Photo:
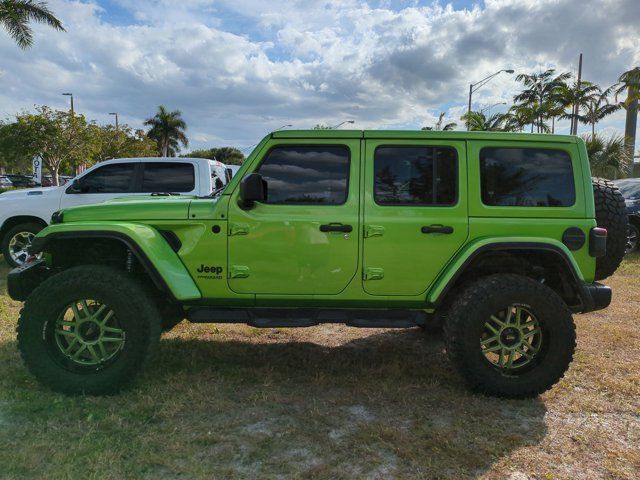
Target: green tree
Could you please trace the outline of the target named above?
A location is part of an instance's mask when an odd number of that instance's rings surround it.
[[[89,140],[92,144],[93,153],[92,158],[93,162],[98,162],[110,159],[119,158],[151,157],[157,155],[157,147],[156,142],[147,137],[143,130],[134,130],[126,125],[122,125],[116,130],[113,125],[100,126],[93,123],[90,127],[90,136]]]
[[[609,103],[609,98],[613,92],[614,86],[612,86],[603,91],[598,87],[598,92],[588,98],[579,115],[578,120],[583,123],[591,126],[592,137],[595,137],[595,125],[604,118],[621,108],[621,105]]]
[[[586,144],[592,175],[606,178],[615,179],[627,176],[631,169],[632,159],[627,148],[625,146],[624,138],[620,137],[612,137],[606,140],[599,135],[595,134],[590,136],[582,136]]]
[[[421,130],[430,131],[434,130],[439,131],[449,131],[453,130],[457,127],[457,123],[453,122],[448,123],[443,125],[443,120],[446,112],[441,112],[437,121],[434,127],[428,126],[422,127]]]
[[[94,145],[91,141],[91,134],[90,127],[82,115],[76,116],[72,124],[69,112],[54,110],[46,106],[39,106],[34,113],[24,113],[16,115],[16,121],[11,127],[12,140],[0,144],[0,148],[13,145],[24,157],[31,158],[37,155],[42,158],[44,167],[46,167],[52,176],[54,185],[58,185],[58,176],[61,169],[73,162],[83,163],[92,158]]]
[[[216,148],[200,150],[195,150],[183,156],[183,157],[198,158],[206,158],[219,161],[227,165],[242,165],[245,159],[244,154],[238,149],[234,147],[222,147]]]
[[[158,155],[162,157],[175,156],[180,146],[188,147],[188,140],[185,133],[187,126],[185,122],[182,118],[182,114],[180,110],[168,111],[165,106],[160,105],[155,116],[145,121],[144,125],[151,127],[146,135],[157,143]]]
[[[579,89],[577,83],[569,84],[565,83],[559,86],[555,93],[556,100],[564,111],[559,115],[561,118],[570,120],[572,126],[577,122],[588,123],[583,113],[589,106],[598,97],[601,92],[600,87],[588,81],[582,81]]]
[[[572,75],[567,72],[555,75],[555,69],[549,69],[541,73],[527,74],[519,74],[516,78],[517,81],[522,82],[525,88],[519,94],[514,97],[514,102],[520,106],[528,108],[533,112],[535,120],[531,127],[536,126],[539,133],[548,131],[548,124],[544,121],[554,118],[559,112],[556,95],[558,90]]]
[[[625,100],[622,104],[626,111],[625,132],[624,137],[625,145],[632,159],[634,157],[635,149],[638,108],[638,103],[640,100],[640,67],[636,67],[623,73],[619,78],[619,83],[616,92],[616,98],[626,90],[627,96]],[[640,176],[640,171],[633,171],[634,176]]]
[[[483,112],[472,111],[463,115],[461,118],[468,126],[468,130],[473,131],[504,131],[505,127],[505,121],[507,117],[503,114],[498,113],[494,114],[487,118]]]
[[[19,134],[19,132],[15,123],[0,123],[0,173],[25,173],[30,171],[32,167],[32,157],[28,151],[24,148],[24,144]]]
[[[49,9],[46,2],[31,0],[0,0],[0,23],[9,34],[16,42],[20,48],[25,49],[33,45],[33,32],[29,24],[30,22],[43,23],[48,25],[58,31],[65,31],[62,24]]]
[[[331,128],[333,127],[322,124],[317,124],[312,128],[315,130],[328,130],[333,129]]]

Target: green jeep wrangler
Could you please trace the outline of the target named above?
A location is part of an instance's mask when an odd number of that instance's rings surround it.
[[[471,132],[345,131],[277,131],[264,138],[225,189],[203,199],[158,193],[148,197],[127,198],[55,212],[50,226],[39,232],[32,246],[30,263],[10,272],[7,285],[12,299],[26,300],[18,324],[18,345],[26,365],[39,381],[60,392],[99,394],[115,393],[131,382],[154,351],[162,332],[181,322],[244,323],[257,327],[303,327],[332,322],[361,327],[444,329],[448,357],[471,388],[487,394],[511,397],[534,397],[554,385],[566,372],[575,350],[575,326],[571,315],[608,307],[612,290],[596,282],[614,273],[625,251],[627,223],[624,200],[611,182],[592,180],[584,141],[571,136]]]

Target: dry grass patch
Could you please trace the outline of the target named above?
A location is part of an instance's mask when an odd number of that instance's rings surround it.
[[[396,331],[327,326],[304,329],[255,329],[244,326],[219,326],[182,324],[162,339],[159,356],[134,389],[116,397],[64,397],[38,386],[24,369],[16,349],[15,326],[20,304],[0,296],[0,478],[339,478],[533,478],[548,479],[637,478],[640,467],[640,333],[637,323],[640,299],[640,257],[632,257],[608,283],[614,287],[614,304],[607,310],[577,317],[579,344],[575,362],[561,384],[538,399],[523,401],[491,399],[469,393],[446,361],[441,338],[425,337],[418,328]]]

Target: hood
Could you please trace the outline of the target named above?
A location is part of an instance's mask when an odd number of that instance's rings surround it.
[[[90,221],[142,221],[146,222],[160,220],[182,220],[188,218],[189,208],[192,198],[183,196],[179,197],[143,197],[137,196],[120,198],[98,204],[74,207],[63,210],[63,222]]]
[[[0,200],[5,199],[32,198],[40,198],[49,196],[57,192],[60,187],[45,187],[41,188],[21,189],[11,190],[0,194]]]

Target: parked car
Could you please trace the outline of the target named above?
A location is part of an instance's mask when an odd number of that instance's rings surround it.
[[[13,184],[9,178],[5,175],[1,175],[0,178],[0,188],[5,189],[14,187],[13,186]]]
[[[25,175],[18,175],[10,174],[6,176],[12,183],[15,188],[32,188],[37,186],[37,185],[31,176]]]
[[[487,132],[309,131],[277,131],[264,138],[224,190],[211,197],[140,197],[60,210],[33,243],[32,252],[44,257],[10,273],[7,284],[11,298],[26,301],[18,323],[18,345],[25,363],[39,381],[60,392],[87,394],[115,393],[130,383],[157,346],[162,328],[167,331],[184,318],[197,323],[247,323],[256,327],[306,327],[323,323],[344,323],[351,326],[400,328],[444,324],[446,351],[457,371],[471,388],[487,394],[510,397],[533,397],[547,390],[563,377],[572,360],[577,340],[573,315],[608,307],[612,289],[597,282],[613,274],[624,257],[627,227],[624,200],[611,181],[592,179],[584,141],[578,137]]]
[[[629,218],[629,228],[627,245],[626,249],[627,253],[635,252],[638,248],[638,235],[640,231],[640,179],[635,178],[619,180],[614,182],[618,187],[625,200],[627,211]]]
[[[131,195],[170,194],[189,196],[204,196],[211,195],[214,188],[218,189],[226,183],[224,164],[208,159],[178,158],[158,158],[152,157],[111,160],[99,163],[80,175],[68,185],[56,187],[29,189],[11,191],[0,194],[0,249],[6,262],[11,266],[22,265],[28,256],[27,250],[36,234],[48,224],[53,213],[60,209],[80,205],[100,203],[113,198]]]
[[[44,175],[42,178],[40,186],[45,187],[47,187],[54,186],[53,177],[50,175]],[[65,176],[59,175],[58,180],[59,186],[65,185],[69,180],[73,178],[74,177],[69,176]]]

